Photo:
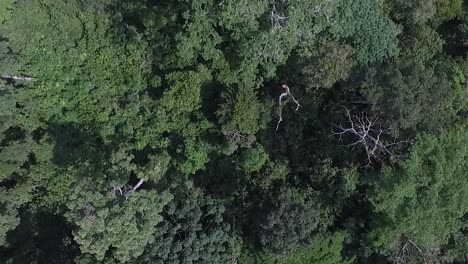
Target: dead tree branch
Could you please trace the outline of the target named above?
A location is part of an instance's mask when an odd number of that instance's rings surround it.
[[[121,203],[125,200],[127,200],[130,195],[139,189],[144,182],[146,180],[142,179],[139,179],[138,183],[133,186],[134,187],[129,187],[127,186],[123,188],[124,190],[123,192],[121,187],[112,186],[112,193],[117,196],[117,198],[114,202],[113,204],[115,205],[119,203]]]
[[[0,76],[2,79],[6,79],[18,81],[35,81],[36,79],[36,78],[25,76],[21,76],[5,74],[6,75],[0,75]]]
[[[351,102],[352,104],[363,105],[370,105],[373,103],[367,100],[355,100]]]
[[[279,106],[278,111],[279,119],[276,128],[276,132],[278,129],[280,124],[283,120],[282,115],[282,109],[285,104],[291,99],[296,105],[296,107],[295,111],[298,111],[299,107],[301,107],[301,106],[297,100],[295,98],[290,91],[290,87],[285,84],[281,87],[286,90],[279,96]],[[287,99],[283,101],[284,98],[286,98]]]
[[[144,179],[140,179],[138,183],[135,185],[129,190],[125,193],[125,199],[126,199],[133,193],[144,183]]]
[[[313,7],[315,8],[312,9],[312,13],[316,18],[316,16],[321,15],[325,16],[326,20],[328,24],[332,24],[330,20],[330,15],[329,13],[330,9],[329,5],[331,2],[331,0],[326,0],[321,3]]]
[[[228,139],[229,140],[233,142],[239,142],[243,140],[247,140],[248,138],[249,137],[245,135],[238,131],[231,131],[227,133],[226,136]]]
[[[400,248],[397,254],[393,259],[394,259],[395,263],[400,264],[404,264],[408,262],[408,258],[415,257],[421,257],[423,260],[425,264],[429,263],[426,256],[426,252],[419,246],[413,241],[407,238],[403,238],[400,244]]]
[[[390,129],[384,129],[377,122],[378,118],[374,116],[370,116],[366,113],[362,113],[352,114],[351,111],[345,108],[348,121],[347,126],[333,124],[334,129],[332,133],[333,135],[338,136],[341,142],[343,136],[348,134],[358,139],[357,140],[346,146],[354,148],[358,145],[362,147],[366,153],[368,162],[367,166],[371,164],[373,159],[381,160],[380,159],[381,154],[388,155],[393,160],[399,160],[401,157],[393,152],[392,147],[409,142],[407,141],[396,141],[396,138],[390,143],[385,142],[384,138],[389,136]]]
[[[117,196],[118,195],[123,195],[122,189],[120,187],[114,186],[112,188],[112,193]]]
[[[285,25],[288,19],[288,17],[280,15],[277,11],[276,8],[276,4],[274,1],[272,5],[272,9],[270,12],[270,17],[272,29],[273,30],[280,28]]]

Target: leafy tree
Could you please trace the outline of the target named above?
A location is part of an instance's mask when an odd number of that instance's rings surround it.
[[[8,247],[14,244],[15,230],[21,221],[20,217],[22,212],[33,199],[33,193],[47,172],[39,163],[50,156],[50,145],[41,140],[34,131],[27,130],[27,127],[23,127],[21,121],[17,120],[20,111],[16,105],[21,101],[15,95],[13,85],[0,80],[0,186],[0,246]]]
[[[0,13],[0,24],[7,20],[11,15],[11,9],[14,2],[14,0],[8,0],[6,1],[2,1],[2,3],[0,5],[0,10],[2,10]]]
[[[301,72],[305,79],[304,81],[310,83],[311,88],[316,87],[330,88],[337,82],[348,78],[355,63],[354,58],[354,51],[351,46],[337,43],[331,40],[324,40],[320,45],[318,50],[314,55],[309,58],[303,58],[304,64],[301,68]]]
[[[299,248],[286,257],[279,258],[273,254],[245,254],[241,256],[240,263],[245,264],[255,263],[274,264],[300,264],[317,263],[322,264],[353,263],[353,259],[345,257],[343,255],[344,246],[349,235],[344,232],[339,232],[331,234],[318,235],[311,239],[312,243],[307,246]]]
[[[285,189],[280,192],[278,198],[264,204],[261,209],[262,215],[255,221],[258,226],[258,238],[261,245],[270,250],[279,254],[283,254],[309,242],[312,233],[320,228],[321,225],[327,225],[328,223],[322,219],[324,213],[318,201],[314,199],[312,194],[303,193],[294,189]]]
[[[381,249],[400,251],[399,239],[403,236],[413,241],[427,254],[432,250],[441,250],[448,243],[452,236],[457,235],[466,225],[463,217],[468,211],[468,206],[464,198],[466,186],[463,176],[466,172],[468,151],[467,146],[468,135],[464,126],[445,131],[439,136],[424,135],[419,138],[417,143],[412,148],[410,157],[399,167],[393,168],[388,166],[384,167],[375,184],[372,200],[376,211],[382,214],[381,220],[376,225],[372,234],[374,245]]]
[[[364,92],[373,104],[373,110],[377,112],[379,117],[387,122],[386,127],[390,127],[397,133],[402,130],[409,129],[416,131],[422,129],[432,131],[436,131],[443,128],[454,119],[458,112],[464,108],[451,82],[452,73],[449,65],[445,64],[441,64],[423,69],[402,63],[395,63],[397,64],[383,66],[376,70],[371,71],[369,80],[364,85]]]
[[[227,263],[237,254],[238,240],[234,232],[233,227],[226,215],[224,206],[222,201],[208,196],[204,196],[196,189],[190,188],[175,194],[175,199],[164,207],[164,220],[157,225],[154,234],[155,238],[151,243],[147,245],[143,256],[139,258],[138,263]]]
[[[256,146],[258,147],[247,149],[243,156],[242,166],[245,171],[248,172],[254,172],[260,170],[267,161],[268,159],[268,155],[265,151],[263,147],[260,145]]]
[[[388,8],[389,13],[397,20],[402,22],[410,27],[417,24],[421,25],[427,22],[433,22],[430,24],[438,25],[446,21],[453,19],[462,14],[462,1],[458,0],[451,0],[447,1],[433,0],[422,2],[414,0],[405,1],[401,0],[388,0],[384,2]]]
[[[163,208],[170,200],[171,196],[166,193],[159,194],[149,191],[140,191],[135,193],[126,200],[121,203],[116,203],[116,197],[112,195],[107,195],[85,189],[75,187],[67,205],[70,211],[67,214],[68,219],[78,227],[74,232],[74,238],[80,246],[81,252],[92,254],[98,261],[103,260],[106,255],[110,253],[120,262],[127,262],[138,257],[143,253],[145,246],[155,240],[156,225],[164,219],[161,215]]]
[[[401,60],[412,64],[418,67],[423,67],[428,64],[428,62],[432,61],[439,57],[443,50],[444,41],[439,33],[435,30],[429,26],[424,24],[419,24],[412,27],[405,32],[401,38],[401,42],[406,47],[404,51],[403,50],[400,56]]]
[[[396,37],[400,32],[399,27],[392,21],[383,15],[378,1],[368,0],[351,1],[347,0],[342,0],[339,5],[336,16],[336,21],[332,29],[334,35],[342,39],[351,39],[353,48],[355,49],[357,62],[364,64],[382,61],[382,60],[396,56],[398,53],[398,42]]]
[[[8,246],[8,242],[7,237],[10,231],[14,230],[20,223],[19,212],[22,206],[31,201],[31,194],[29,189],[32,187],[28,184],[21,184],[14,188],[7,189],[3,187],[0,190],[1,198],[0,202],[1,206],[0,215],[0,246]]]
[[[104,136],[112,134],[114,129],[111,124],[128,119],[127,108],[124,103],[125,99],[136,95],[141,89],[142,64],[144,60],[141,43],[132,43],[128,45],[117,45],[108,33],[110,22],[104,11],[105,2],[99,4],[88,2],[81,6],[76,0],[60,3],[53,1],[36,2],[16,1],[11,18],[2,25],[2,31],[9,42],[12,49],[22,61],[21,71],[37,78],[34,89],[22,89],[18,91],[24,97],[41,99],[42,103],[33,110],[40,112],[43,120],[57,122],[80,122],[91,126],[99,126]]]
[[[459,0],[451,0],[449,1],[438,1],[436,5],[437,5],[437,11],[435,15],[436,21],[440,23],[446,21],[459,17],[463,14],[463,1]]]
[[[224,94],[224,103],[219,106],[218,115],[221,122],[225,124],[223,129],[227,135],[228,134],[234,131],[246,134],[256,134],[261,127],[262,120],[261,119],[263,110],[261,105],[254,92],[245,87],[240,87],[236,94],[230,91]]]
[[[391,0],[389,1],[385,1],[390,10],[389,10],[392,15],[396,20],[405,22],[405,23],[410,25],[413,24],[424,23],[433,18],[436,13],[436,5],[439,0],[432,0],[424,2],[425,3],[415,0],[406,1],[400,0]]]
[[[0,263],[235,263],[383,263],[393,260],[419,263],[422,257],[439,262],[466,261],[466,230],[463,176],[466,169],[466,134],[463,127],[468,111],[466,80],[468,69],[464,55],[465,18],[462,1],[345,0],[273,1],[224,0],[175,1],[7,0],[0,1]],[[418,138],[408,158],[392,166],[385,159],[364,168],[353,166],[361,161],[360,153],[330,137],[332,125],[343,119],[341,108],[351,106],[376,115],[383,128],[391,127],[397,136]],[[302,105],[297,111],[285,104],[280,129],[275,129],[285,84]]]

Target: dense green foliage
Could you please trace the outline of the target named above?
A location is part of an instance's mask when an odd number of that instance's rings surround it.
[[[462,0],[305,0],[247,1],[182,0],[170,1],[134,0],[124,1],[106,0],[0,0],[0,263],[231,263],[250,264],[355,263],[463,263],[468,261],[468,184],[468,67],[467,60],[468,7]]]
[[[468,211],[468,205],[465,198],[467,186],[464,177],[468,170],[468,131],[463,127],[452,130],[448,130],[439,136],[426,135],[419,138],[418,143],[412,148],[410,157],[403,163],[401,168],[395,168],[387,167],[383,168],[377,180],[378,184],[374,191],[373,198],[376,211],[383,214],[386,224],[384,225],[377,223],[376,243],[384,243],[380,246],[390,247],[394,245],[399,236],[405,236],[417,241],[420,246],[435,251],[440,250],[443,246],[448,244],[451,237],[462,232],[466,226],[463,219]]]

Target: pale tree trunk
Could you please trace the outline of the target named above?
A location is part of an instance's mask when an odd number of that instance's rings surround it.
[[[290,87],[285,84],[281,86],[283,87],[281,88],[285,89],[285,92],[282,93],[279,98],[279,104],[278,113],[279,119],[277,123],[276,130],[276,132],[279,128],[280,123],[283,121],[282,112],[283,105],[285,105],[288,101],[290,98],[296,104],[296,108],[295,111],[297,111],[301,106],[297,100],[295,98],[290,91]],[[283,98],[286,98],[286,101],[283,101]]]
[[[36,80],[36,78],[24,76],[19,76],[15,75],[3,74],[5,75],[0,75],[1,78],[3,79],[7,79],[19,81],[32,81]]]
[[[138,183],[131,188],[130,190],[125,193],[125,197],[126,199],[134,192],[144,183],[144,179],[140,179]]]

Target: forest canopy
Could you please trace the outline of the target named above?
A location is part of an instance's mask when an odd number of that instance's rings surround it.
[[[0,263],[111,263],[212,264],[457,263],[468,263],[468,4],[461,0],[221,0],[127,0],[1,0],[0,5]]]

